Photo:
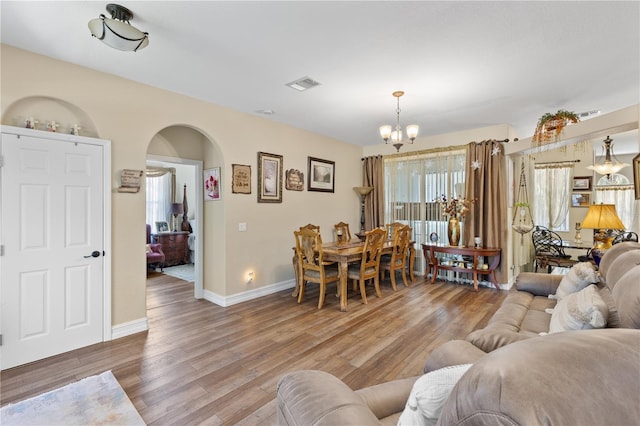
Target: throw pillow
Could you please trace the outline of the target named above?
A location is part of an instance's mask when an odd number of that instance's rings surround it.
[[[453,388],[461,377],[473,364],[462,364],[443,368],[428,373],[419,378],[414,384],[404,410],[398,421],[398,426],[407,425],[436,425],[442,409]]]
[[[579,291],[591,284],[599,282],[595,267],[591,262],[581,262],[574,265],[566,275],[564,275],[559,285],[555,295],[550,295],[549,298],[560,300],[568,295]]]
[[[151,253],[153,252],[151,248],[150,244],[146,244],[146,253]]]
[[[603,328],[606,324],[608,313],[608,307],[600,295],[595,285],[590,285],[577,293],[573,293],[559,301],[552,313],[549,333],[554,333],[564,331],[597,328]]]

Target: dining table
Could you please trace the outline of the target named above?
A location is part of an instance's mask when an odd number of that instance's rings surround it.
[[[340,275],[339,287],[340,309],[343,313],[347,311],[347,273],[349,263],[361,261],[364,247],[364,241],[356,238],[343,243],[331,242],[322,244],[323,252],[323,261],[334,262],[338,264]],[[415,280],[414,271],[415,254],[414,241],[410,241],[409,246],[409,274],[412,282]],[[297,297],[301,283],[301,277],[299,271],[296,257],[294,255],[294,267],[296,278],[296,284],[292,296]],[[382,254],[390,254],[393,250],[393,240],[387,239],[383,244]]]

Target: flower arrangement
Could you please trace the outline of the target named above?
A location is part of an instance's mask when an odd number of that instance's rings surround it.
[[[447,217],[455,217],[460,218],[465,216],[469,210],[469,206],[471,201],[466,199],[460,198],[461,199],[455,198],[448,199],[443,193],[439,201],[441,205],[443,215]]]
[[[563,110],[559,110],[555,113],[546,113],[542,115],[538,121],[532,140],[535,144],[540,145],[551,142],[557,141],[563,129],[567,124],[580,122],[579,116],[574,112]]]

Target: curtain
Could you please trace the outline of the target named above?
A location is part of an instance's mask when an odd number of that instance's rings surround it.
[[[156,221],[168,222],[171,217],[170,208],[171,203],[175,200],[175,168],[148,167],[146,173],[146,223],[151,225],[153,230]]]
[[[568,215],[569,211],[571,191],[572,186],[571,181],[575,162],[559,162],[557,163],[539,163],[534,166],[534,184],[533,214],[534,224],[544,226],[552,230],[569,231]]]
[[[499,283],[506,283],[506,274],[503,270],[507,257],[507,227],[510,223],[510,219],[507,215],[506,180],[504,150],[501,142],[493,140],[487,140],[479,143],[471,142],[467,148],[467,161],[465,198],[473,201],[470,207],[471,212],[464,220],[465,225],[462,231],[462,245],[473,246],[475,236],[481,237],[483,244],[488,247],[502,248],[502,261],[496,272],[496,278]]]
[[[460,196],[463,189],[466,159],[465,149],[461,147],[453,147],[391,156],[384,158],[384,177],[385,181],[384,204],[384,223],[400,222],[411,226],[413,230],[412,240],[415,241],[416,252],[415,265],[424,274],[424,260],[421,254],[421,244],[428,241],[431,234],[437,235],[439,243],[447,243],[447,221],[442,214],[440,202],[442,195],[453,196]]]
[[[367,186],[375,188],[365,197],[365,230],[369,230],[384,225],[384,165],[382,156],[363,157],[363,186]]]
[[[632,229],[635,210],[635,200],[634,185],[611,185],[607,186],[595,186],[595,203],[614,204],[618,215],[627,230]]]

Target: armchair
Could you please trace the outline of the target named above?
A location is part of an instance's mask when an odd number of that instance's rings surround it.
[[[148,224],[146,224],[146,248],[147,264],[147,268],[153,267],[154,271],[158,266],[162,272],[165,260],[165,255],[162,249],[161,244],[155,244],[151,242],[151,226]]]
[[[562,240],[558,234],[542,226],[536,226],[532,233],[532,240],[535,251],[535,270],[537,273],[538,267],[547,268],[547,272],[550,273],[553,266],[557,267],[570,268],[579,261],[576,259],[572,259],[570,255],[565,254],[562,244]]]

